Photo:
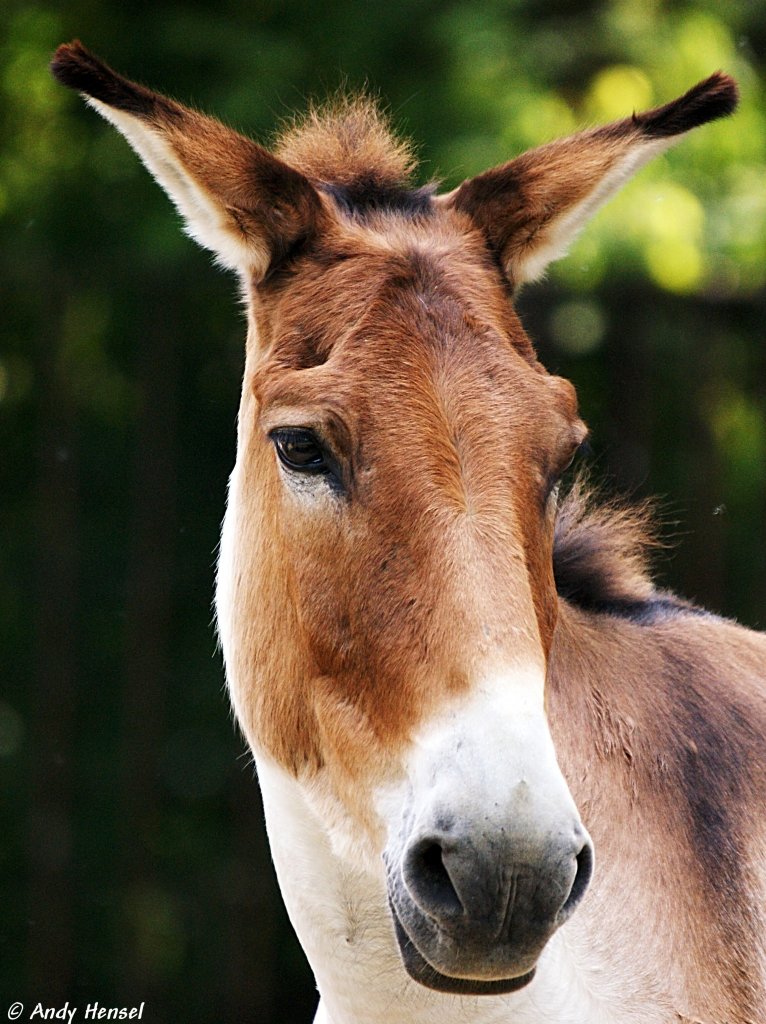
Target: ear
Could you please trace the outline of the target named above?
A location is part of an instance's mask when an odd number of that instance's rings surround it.
[[[185,220],[187,232],[203,246],[213,251],[223,265],[260,280],[297,243],[315,231],[322,209],[318,194],[308,179],[258,145],[217,122],[121,77],[76,41],[58,48],[50,67],[57,81],[82,93],[88,102],[124,134],[152,174],[169,195]]]
[[[539,278],[549,263],[562,256],[587,220],[645,163],[674,144],[680,136],[695,127],[733,112],[739,99],[735,81],[719,72],[697,85],[680,98],[660,108],[529,151],[514,160],[467,181],[450,194],[438,198],[439,203],[468,214],[484,234],[514,287]]]

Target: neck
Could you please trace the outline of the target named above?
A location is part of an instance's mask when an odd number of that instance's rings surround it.
[[[762,766],[766,708],[763,695],[766,637],[661,595],[618,614],[598,614],[562,604],[548,672],[548,717],[560,765],[596,847],[595,883],[571,924],[589,929],[594,946],[604,957],[604,970],[620,978],[618,991],[639,994],[642,988],[661,1019],[743,1022],[761,1018],[763,954],[757,938],[764,928],[760,910],[764,893],[762,808],[766,779]],[[651,1009],[645,1015],[615,1014],[614,1021],[654,1021]]]
[[[739,920],[724,904],[721,887],[710,889],[705,854],[705,807],[688,788],[704,784],[729,817],[731,847],[744,862],[747,848],[737,846],[741,817],[752,804],[754,790],[743,778],[741,797],[725,791],[737,764],[726,765],[720,779],[707,768],[752,747],[752,762],[756,764],[757,742],[745,732],[748,721],[763,722],[763,707],[744,688],[749,678],[762,679],[766,641],[733,625],[698,614],[637,622],[581,612],[563,605],[551,656],[548,689],[548,715],[558,758],[597,849],[594,882],[581,907],[547,945],[530,986],[509,996],[466,998],[435,993],[410,980],[402,965],[390,920],[382,866],[360,869],[333,848],[330,832],[309,791],[284,770],[261,758],[258,765],[272,852],[287,911],[317,979],[321,1000],[318,1021],[325,1024],[537,1024],[663,1024],[672,1019],[744,1021],[758,1017],[737,1012],[738,996],[732,989],[738,959],[745,955]],[[717,871],[725,873],[734,903],[746,902],[739,859],[726,860],[717,848]],[[723,660],[732,685],[722,693],[714,667]],[[690,837],[683,822],[690,822],[696,838]]]

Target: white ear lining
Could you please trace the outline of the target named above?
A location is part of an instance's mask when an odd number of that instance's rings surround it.
[[[636,172],[653,158],[671,147],[682,135],[666,138],[640,141],[604,175],[599,180],[592,191],[580,202],[553,220],[537,234],[527,253],[514,253],[505,268],[510,279],[517,285],[538,281],[550,263],[564,256],[572,243],[588,221]]]
[[[138,118],[109,106],[94,98],[85,96],[86,101],[123,134],[142,160],[152,175],[166,192],[184,219],[187,233],[202,246],[214,252],[218,261],[227,268],[262,275],[268,269],[269,255],[266,245],[256,237],[246,237],[224,206],[218,202],[188,173],[170,145],[154,130]]]

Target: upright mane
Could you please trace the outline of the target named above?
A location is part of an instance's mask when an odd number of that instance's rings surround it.
[[[395,133],[389,119],[376,100],[365,94],[351,95],[339,94],[323,105],[311,105],[306,113],[289,122],[278,137],[274,152],[285,162],[302,173],[324,191],[332,195],[339,207],[347,214],[356,215],[383,208],[411,214],[422,214],[428,212],[435,185],[413,188],[413,179],[417,166],[412,144]]]
[[[287,123],[278,137],[274,151],[276,155],[311,179],[346,186],[363,179],[390,188],[407,188],[417,167],[411,143],[397,136],[377,101],[365,94],[355,95],[340,94],[324,104],[312,104],[306,112]]]
[[[651,571],[650,553],[661,545],[657,535],[657,526],[653,506],[647,502],[633,506],[614,499],[604,501],[580,476],[561,501],[557,514],[554,537],[554,575],[559,596],[585,610],[643,617],[650,611],[694,610],[692,605],[656,587]]]

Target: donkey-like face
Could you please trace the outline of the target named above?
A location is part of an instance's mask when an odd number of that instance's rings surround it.
[[[254,752],[299,780],[337,854],[382,877],[404,966],[414,979],[439,990],[478,994],[509,991],[528,983],[549,935],[568,918],[586,889],[592,867],[592,847],[556,761],[545,715],[544,681],[557,608],[551,558],[555,484],[585,435],[572,388],[540,367],[510,305],[511,288],[539,275],[589,215],[629,174],[681,132],[732,109],[736,96],[732,81],[717,75],[666,108],[529,153],[440,197],[406,187],[407,155],[391,140],[372,111],[354,103],[286,139],[279,156],[117,75],[75,43],[58,52],[53,70],[123,131],[183,213],[194,236],[239,271],[249,303],[249,336],[236,462],[222,542],[217,606],[229,682],[236,712]]]
[[[557,614],[551,564],[553,489],[584,435],[572,388],[536,364],[481,235],[463,213],[437,207],[392,231],[391,217],[370,217],[350,231],[341,223],[261,289],[255,315],[259,342],[249,358],[240,423],[240,458],[231,503],[232,541],[224,544],[219,604],[233,657],[229,668],[239,715],[255,748],[266,752],[306,782],[341,854],[354,858],[361,847],[374,871],[383,854],[391,910],[407,968],[420,981],[443,990],[505,991],[528,979],[545,941],[583,893],[591,866],[590,844],[556,762],[543,710],[545,666]],[[289,651],[290,665],[266,662]]]

